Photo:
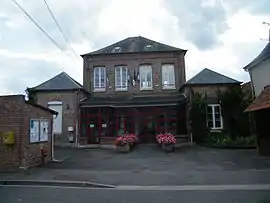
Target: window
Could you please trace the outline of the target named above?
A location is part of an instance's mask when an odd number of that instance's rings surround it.
[[[174,89],[175,87],[175,80],[174,65],[172,64],[165,64],[167,65],[162,65],[162,85],[163,89]]]
[[[140,89],[143,90],[148,90],[153,88],[152,79],[152,69],[151,65],[143,65],[141,66],[140,67]]]
[[[106,71],[105,67],[95,67],[94,70],[94,91],[105,91],[106,83]]]
[[[120,53],[122,49],[120,48],[122,47],[117,46],[119,47],[114,47],[111,52],[112,53]]]
[[[218,104],[212,104],[207,106],[207,126],[211,128],[212,129],[222,129],[223,127],[223,122],[221,112],[221,106]]]
[[[118,90],[127,90],[128,82],[128,74],[127,67],[121,66],[119,66],[115,68],[115,89]]]

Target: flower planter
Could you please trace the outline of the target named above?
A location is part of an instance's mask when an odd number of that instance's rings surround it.
[[[128,144],[124,144],[126,145],[120,145],[116,146],[116,150],[119,152],[121,152],[126,153],[130,151],[130,145]]]
[[[167,152],[171,152],[174,151],[176,140],[175,135],[171,133],[161,133],[156,136],[157,142],[163,150]]]
[[[162,147],[163,150],[167,152],[173,152],[175,147],[175,145],[173,144],[163,144]]]

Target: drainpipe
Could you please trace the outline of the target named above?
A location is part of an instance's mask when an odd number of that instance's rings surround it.
[[[75,143],[78,148],[78,142],[79,126],[79,120],[80,112],[79,103],[79,99],[80,89],[79,89],[76,94],[76,115],[74,119],[75,119]]]

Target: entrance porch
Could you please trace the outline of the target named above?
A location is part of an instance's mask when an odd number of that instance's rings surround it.
[[[171,132],[177,135],[187,134],[186,121],[186,104],[178,104],[171,106],[156,106],[138,107],[134,106],[130,107],[112,107],[108,106],[98,107],[81,107],[80,118],[80,144],[112,143],[117,136],[126,133],[133,133],[138,135],[141,143],[154,143],[156,135],[161,132]]]

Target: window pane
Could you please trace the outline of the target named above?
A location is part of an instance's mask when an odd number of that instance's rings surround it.
[[[208,127],[213,128],[213,121],[208,121],[207,124]]]
[[[209,120],[213,120],[213,115],[208,113],[207,116],[208,121]]]
[[[215,113],[220,113],[220,106],[215,106],[214,109]]]
[[[220,128],[221,126],[221,122],[216,120],[215,122],[215,126],[216,128]]]
[[[170,67],[169,72],[169,84],[174,85],[175,83],[174,75],[174,71],[173,67]]]
[[[220,114],[215,114],[215,120],[220,120],[221,116]]]
[[[151,82],[151,73],[148,72],[147,75],[147,81],[150,82]]]
[[[98,67],[96,68],[94,68],[94,78],[95,76],[94,84],[94,88],[98,88],[100,84],[99,85],[100,81],[99,83],[100,79],[100,68]]]
[[[207,109],[207,113],[213,114],[212,113],[212,106],[208,106]]]
[[[121,83],[121,70],[118,66],[118,68],[116,68],[116,73],[115,77],[117,78],[115,78],[116,82],[116,86],[118,89]]]
[[[141,87],[145,88],[146,87],[152,87],[152,70],[151,66],[141,66],[140,69],[140,83]]]
[[[125,84],[127,81],[127,68],[123,67],[122,70],[122,84]]]

